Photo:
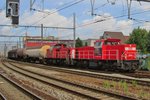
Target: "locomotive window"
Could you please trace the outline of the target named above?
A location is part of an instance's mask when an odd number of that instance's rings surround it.
[[[94,49],[95,55],[99,56],[97,55],[102,55],[102,42],[96,42],[95,45],[95,51]]]
[[[105,41],[104,44],[107,45],[118,45],[120,43],[118,42],[111,42]]]
[[[95,47],[101,46],[101,42],[96,42],[95,46],[97,46]]]
[[[113,43],[114,42],[110,42],[106,41],[105,44],[106,45],[112,45]]]

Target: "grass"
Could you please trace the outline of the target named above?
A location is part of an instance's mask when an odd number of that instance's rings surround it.
[[[106,82],[105,80],[103,84],[104,88],[110,89],[111,85],[109,81],[106,80]]]
[[[146,67],[149,71],[150,69],[150,58],[149,56],[146,60],[146,62],[145,69]]]
[[[150,56],[147,60],[147,67],[149,71],[150,69]]]
[[[132,81],[131,84],[128,84],[126,81],[122,80],[121,80],[118,82],[111,80],[112,81],[106,80],[104,80],[102,84],[103,88],[109,91],[121,94],[127,95],[131,95],[135,96],[140,99],[144,99],[147,100],[147,98],[150,98],[150,96],[149,89],[145,89],[141,87],[137,84],[137,81]]]
[[[128,93],[128,85],[125,80],[124,82],[123,80],[122,86],[125,93]]]
[[[137,82],[136,81],[132,81],[132,83],[133,87],[137,87]]]
[[[107,80],[103,82],[103,87],[106,89],[113,89],[117,90],[117,87],[120,91],[121,89],[123,93],[127,94],[128,92],[128,88],[129,88],[127,83],[125,82],[127,81],[122,81],[122,80],[118,82],[111,81],[107,81]],[[134,83],[135,86],[136,84],[136,82],[132,82]]]

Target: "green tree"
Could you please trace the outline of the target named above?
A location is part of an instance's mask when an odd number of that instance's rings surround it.
[[[147,51],[150,52],[150,30],[147,36]]]
[[[88,44],[89,43],[85,42],[85,46],[88,46]]]
[[[83,45],[82,39],[81,41],[79,37],[76,39],[76,45],[74,46],[78,47],[82,47]]]
[[[138,29],[134,29],[130,35],[130,37],[127,42],[128,43],[132,43],[137,45],[137,49],[141,50],[141,52],[146,52],[147,50],[147,41],[148,31],[145,30],[147,29],[136,28]]]

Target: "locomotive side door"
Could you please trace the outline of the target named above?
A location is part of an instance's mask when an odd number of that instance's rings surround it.
[[[96,56],[102,56],[102,46],[103,42],[102,41],[99,41],[95,42],[95,44],[94,48],[95,48],[94,52]]]

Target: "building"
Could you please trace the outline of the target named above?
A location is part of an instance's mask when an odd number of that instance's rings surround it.
[[[62,43],[65,44],[70,47],[73,47],[74,43],[74,41],[72,40],[57,40],[58,43]]]
[[[88,40],[83,40],[83,45],[84,47],[87,43],[87,46],[94,46],[95,41],[99,39],[86,39]]]
[[[42,40],[41,36],[25,36],[23,39],[23,46],[24,48],[37,47],[44,45],[54,45],[58,42],[56,42],[54,36],[44,37]]]
[[[130,36],[125,36],[126,42],[128,40]]]
[[[28,37],[24,37],[23,40],[23,47],[26,48],[39,47],[43,45],[49,45],[53,46],[58,43],[63,43],[67,45],[68,46],[74,47],[73,46],[74,41],[72,40],[58,40],[60,39],[53,37],[55,36],[44,37],[42,40],[40,36],[26,36]]]
[[[99,37],[104,39],[109,38],[116,38],[121,40],[121,43],[125,43],[127,39],[128,38],[130,37],[124,36],[122,32],[115,32],[105,31],[103,35],[104,36]]]

